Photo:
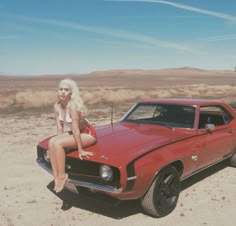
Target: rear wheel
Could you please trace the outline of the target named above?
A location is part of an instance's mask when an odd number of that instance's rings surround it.
[[[171,166],[168,166],[159,172],[156,178],[147,192],[141,200],[141,204],[144,210],[151,215],[155,217],[162,217],[167,215],[172,212],[175,208],[177,203],[180,191],[180,182],[179,175],[175,167]]]

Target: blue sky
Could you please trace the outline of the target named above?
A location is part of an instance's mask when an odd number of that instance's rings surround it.
[[[185,67],[193,67],[205,69],[210,69],[234,70],[236,63],[236,0],[173,0],[167,1],[149,0],[48,0],[0,0],[0,74],[30,75],[76,73],[87,73],[99,70],[122,69],[155,69]]]

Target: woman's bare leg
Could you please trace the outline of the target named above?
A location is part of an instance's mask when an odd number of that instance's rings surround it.
[[[65,172],[65,159],[66,155],[65,152],[64,147],[77,147],[76,142],[73,136],[68,134],[64,135],[66,136],[57,137],[59,138],[55,140],[54,145],[55,154],[57,167],[57,185],[56,192],[60,192],[64,187],[65,184],[68,177],[68,176]]]
[[[55,159],[56,171],[56,180],[55,180],[57,184],[56,188],[56,192],[60,192],[64,187],[65,184],[68,177],[68,176],[65,172],[65,161],[66,155],[64,150],[64,146],[65,147],[73,148],[78,146],[77,145],[73,135],[65,134],[62,136],[57,136],[53,143],[53,148],[52,148],[54,156],[53,157],[53,162]],[[82,146],[85,147],[89,146],[95,143],[96,139],[90,135],[88,134],[82,134],[84,133],[80,134],[82,143]]]
[[[54,143],[57,138],[57,136],[53,137],[50,139],[48,144],[50,160],[51,165],[54,179],[54,190],[56,190],[57,186],[57,180],[56,180],[58,176],[57,162],[56,159],[55,151],[54,147]]]
[[[59,135],[55,136],[50,139],[48,144],[50,160],[52,168],[54,180],[54,190],[58,189],[57,188],[58,169],[58,165],[56,157],[56,150],[54,144],[56,140],[61,138],[62,137],[66,135],[64,134]]]
[[[82,147],[87,147],[92,145],[96,143],[96,139],[92,136],[89,134],[81,133],[80,136],[81,134]]]

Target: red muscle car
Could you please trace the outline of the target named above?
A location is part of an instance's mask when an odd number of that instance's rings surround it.
[[[88,159],[79,160],[77,150],[71,150],[64,148],[67,154],[66,159],[66,171],[69,175],[69,179],[66,187],[70,190],[75,192],[82,187],[114,197],[120,200],[139,199],[143,208],[147,213],[156,217],[162,217],[173,211],[177,202],[181,188],[181,181],[217,163],[226,159],[230,160],[231,165],[236,166],[236,114],[233,108],[229,105],[219,101],[214,101],[195,99],[149,99],[140,101],[131,108],[119,122],[109,125],[101,126],[96,128],[98,138],[98,142],[94,145],[87,148],[86,150],[93,152],[94,155]],[[49,138],[39,143],[37,147],[37,161],[39,165],[52,174],[50,160],[47,150]]]

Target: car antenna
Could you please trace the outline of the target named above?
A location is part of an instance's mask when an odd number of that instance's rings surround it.
[[[113,102],[111,105],[111,124],[113,127]]]

